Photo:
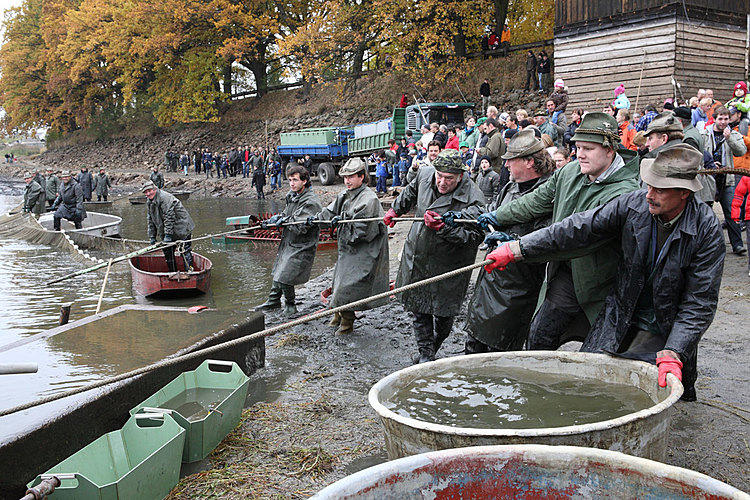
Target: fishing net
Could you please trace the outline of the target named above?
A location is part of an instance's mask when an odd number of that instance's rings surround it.
[[[0,215],[0,239],[20,239],[35,244],[49,245],[69,251],[75,259],[85,262],[94,262],[99,263],[105,261],[97,255],[91,255],[88,251],[94,250],[102,252],[117,254],[132,252],[148,245],[147,241],[97,236],[75,232],[55,231],[50,231],[41,226],[35,217],[28,213]]]

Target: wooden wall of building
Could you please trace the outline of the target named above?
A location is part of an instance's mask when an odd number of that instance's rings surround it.
[[[724,103],[731,98],[735,83],[744,79],[745,44],[746,32],[739,28],[719,27],[693,23],[689,24],[678,18],[676,25],[676,70],[675,77],[680,83],[685,96],[694,95],[699,88],[713,88],[715,98]]]
[[[730,98],[734,84],[744,77],[744,60],[745,30],[739,27],[711,25],[699,22],[688,22],[677,17],[652,20],[573,35],[555,37],[554,64],[554,78],[563,78],[569,92],[568,115],[573,108],[581,107],[588,111],[600,110],[604,104],[613,100],[613,89],[623,83],[634,110],[637,97],[640,110],[650,103],[659,108],[666,98],[673,96],[672,76],[679,82],[685,99],[695,94],[698,88],[712,88],[716,99],[725,102]]]
[[[745,16],[750,10],[750,0],[555,0],[556,20],[556,31],[563,29],[570,25],[575,25],[585,23],[602,22],[608,19],[635,17],[658,11],[668,10],[682,15],[686,10],[690,19],[712,20],[740,26],[745,26]]]
[[[635,105],[639,80],[643,68],[639,102],[641,108],[648,102],[656,103],[672,94],[671,77],[675,70],[676,21],[672,18],[613,28],[569,37],[555,37],[554,66],[555,78],[563,78],[568,88],[569,95],[568,114],[573,108],[581,107],[588,111],[601,110],[603,104],[614,100],[613,89],[620,84],[624,84],[631,103]]]

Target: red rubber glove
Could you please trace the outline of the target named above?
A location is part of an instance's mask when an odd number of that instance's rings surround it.
[[[487,258],[495,261],[491,264],[488,264],[484,266],[487,273],[491,273],[494,269],[504,270],[508,264],[515,261],[515,257],[508,244],[504,244],[487,255]]]
[[[681,361],[669,356],[664,356],[656,358],[656,364],[658,368],[658,383],[660,387],[666,387],[666,379],[667,373],[672,373],[682,382],[682,370],[683,364]]]
[[[430,210],[427,210],[424,215],[424,222],[427,226],[435,231],[438,231],[445,227],[445,224],[438,213]]]
[[[397,214],[393,208],[392,208],[388,210],[388,211],[385,215],[383,220],[386,225],[392,228],[395,227],[396,222],[392,220],[393,218],[397,217]]]

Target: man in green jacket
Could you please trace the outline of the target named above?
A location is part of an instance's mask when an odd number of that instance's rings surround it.
[[[168,192],[158,189],[152,181],[147,181],[142,187],[141,191],[148,197],[147,208],[147,220],[148,234],[152,245],[156,243],[157,236],[161,237],[166,244],[175,241],[182,241],[184,265],[184,271],[189,272],[193,262],[191,248],[192,232],[195,226],[191,217],[180,201]],[[171,245],[162,249],[170,272],[177,272],[178,268],[175,259],[175,246]]]
[[[480,224],[490,224],[497,229],[533,220],[552,213],[552,222],[557,222],[574,213],[584,211],[604,204],[622,194],[638,190],[638,156],[633,152],[617,149],[619,142],[618,125],[614,117],[599,111],[586,114],[572,139],[576,144],[578,159],[557,170],[548,181],[527,195],[500,207],[493,213],[483,214],[478,217]],[[576,339],[582,340],[604,305],[605,298],[614,284],[620,249],[615,240],[607,240],[587,248],[580,256],[566,261],[549,263],[536,312],[530,328],[528,348],[554,350],[566,341]]]
[[[46,170],[47,174],[45,178],[46,183],[45,190],[46,200],[50,208],[54,203],[58,193],[60,182],[59,178],[55,175],[53,169],[49,168]]]
[[[41,186],[34,180],[34,175],[30,172],[26,172],[24,175],[24,180],[26,184],[24,195],[23,211],[34,213],[38,218],[44,210],[45,193]]]

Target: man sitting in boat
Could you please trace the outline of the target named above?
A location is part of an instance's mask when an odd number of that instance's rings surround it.
[[[185,267],[185,271],[191,271],[193,262],[191,248],[192,250],[191,237],[195,224],[187,211],[179,200],[168,192],[158,189],[154,183],[150,180],[143,184],[141,191],[148,197],[147,208],[147,218],[148,234],[152,245],[156,243],[157,237],[161,238],[165,244],[175,241],[183,241],[182,246]],[[178,272],[174,256],[175,252],[175,246],[171,245],[162,249],[170,272]]]
[[[281,307],[281,296],[283,292],[286,303],[285,314],[296,314],[294,285],[306,283],[309,279],[320,233],[320,225],[311,226],[298,224],[296,225],[284,225],[279,248],[272,272],[272,287],[267,301],[259,306],[256,310],[276,309]],[[286,206],[283,212],[274,216],[261,224],[263,228],[270,226],[280,226],[285,223],[299,221],[306,221],[307,217],[316,214],[322,210],[322,205],[317,195],[312,190],[309,171],[299,165],[293,165],[287,169],[286,175],[290,185],[290,190],[286,196]]]
[[[78,182],[72,179],[71,171],[62,171],[58,195],[52,207],[54,211],[53,223],[54,231],[60,231],[61,225],[61,219],[66,219],[73,223],[76,229],[82,229],[82,220],[86,218],[86,212],[83,203],[84,200],[82,188]]]

